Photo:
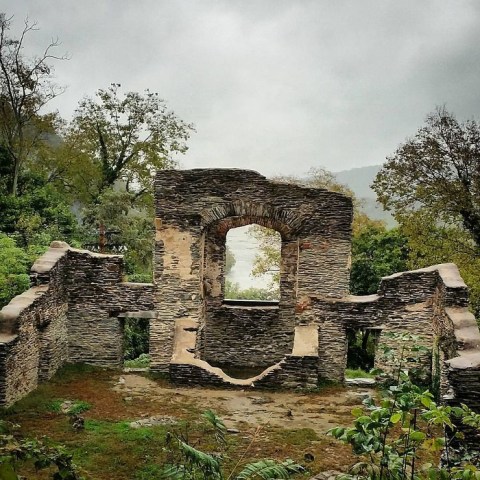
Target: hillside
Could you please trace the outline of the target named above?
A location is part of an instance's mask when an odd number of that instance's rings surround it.
[[[376,200],[376,194],[370,187],[376,175],[382,167],[380,164],[370,166],[355,168],[338,172],[334,172],[338,181],[350,187],[358,198],[363,200],[364,204],[363,208],[364,212],[372,218],[385,221],[389,227],[393,227],[396,223],[390,213],[383,210],[383,208]]]

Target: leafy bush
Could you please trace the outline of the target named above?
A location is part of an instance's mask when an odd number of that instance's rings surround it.
[[[337,427],[329,430],[329,434],[342,441],[351,445],[354,453],[361,456],[361,460],[351,467],[350,475],[344,475],[343,478],[390,480],[427,478],[432,479],[480,479],[480,469],[470,461],[476,458],[480,461],[475,452],[467,452],[453,448],[455,442],[462,438],[462,431],[466,426],[480,429],[480,415],[473,412],[465,405],[459,407],[440,405],[434,402],[433,395],[428,391],[414,384],[406,363],[414,361],[415,353],[421,353],[421,348],[416,345],[417,338],[411,335],[391,334],[393,338],[401,344],[401,356],[396,359],[397,371],[382,374],[390,378],[391,384],[378,402],[369,397],[364,402],[364,408],[358,407],[353,409],[352,413],[355,418],[352,427]],[[439,466],[424,460],[426,452],[438,456],[442,450],[445,454],[443,464]],[[390,358],[393,351],[386,346],[384,350]]]
[[[149,320],[142,318],[125,318],[124,325],[124,360],[132,360],[136,359],[143,354],[148,353],[149,349]]]
[[[72,461],[72,456],[68,454],[63,446],[53,445],[49,444],[45,439],[40,440],[34,439],[18,439],[10,432],[18,427],[17,426],[0,420],[0,478],[7,480],[20,480],[25,477],[21,477],[18,472],[22,465],[26,463],[32,463],[37,471],[54,466],[55,470],[52,475],[52,480],[81,480],[76,468]]]
[[[18,247],[12,238],[0,232],[0,308],[7,304],[15,296],[28,289],[30,284],[28,272],[30,265],[30,260],[28,254],[22,249]]]
[[[124,366],[130,368],[148,368],[150,365],[150,355],[144,353],[138,356],[138,358],[131,360],[127,360],[124,362]]]

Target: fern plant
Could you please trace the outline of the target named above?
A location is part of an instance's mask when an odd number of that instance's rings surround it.
[[[264,480],[279,479],[288,479],[299,473],[304,472],[304,468],[290,459],[280,462],[270,459],[266,459],[240,466],[241,461],[245,455],[245,451],[239,461],[229,473],[224,472],[223,461],[226,457],[226,452],[228,444],[226,439],[227,429],[223,421],[211,410],[207,410],[202,414],[201,418],[206,428],[206,434],[210,435],[218,451],[210,453],[205,452],[189,443],[188,430],[183,433],[171,433],[167,435],[167,446],[172,462],[163,466],[159,479],[184,480],[197,480],[201,479],[208,480],[239,480],[260,479]]]

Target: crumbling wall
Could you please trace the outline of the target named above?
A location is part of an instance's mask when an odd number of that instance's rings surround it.
[[[194,321],[193,329],[201,332],[195,348],[197,358],[238,365],[250,365],[258,362],[262,365],[277,361],[292,351],[298,308],[313,295],[344,296],[348,289],[348,269],[352,212],[351,200],[343,195],[325,190],[275,183],[252,171],[229,169],[197,169],[181,171],[159,171],[155,183],[156,207],[156,254],[155,258],[156,308],[158,315],[150,334],[165,348],[152,353],[152,369],[166,372],[174,347],[174,325],[177,320]],[[225,240],[229,229],[256,223],[278,231],[282,237],[280,283],[280,300],[276,311],[247,308],[242,313],[240,305],[234,310],[224,305]],[[250,333],[243,331],[243,326],[248,327]]]
[[[37,387],[39,381],[48,380],[66,362],[85,362],[108,366],[119,365],[122,361],[123,329],[117,315],[123,311],[152,310],[154,285],[122,283],[123,265],[121,256],[95,254],[87,251],[72,249],[64,242],[53,242],[49,250],[34,263],[31,272],[31,288],[15,298],[0,311],[0,405],[9,405]]]
[[[57,248],[51,250],[37,261],[32,269],[32,288],[15,298],[0,311],[0,405],[10,405],[37,387],[39,380],[49,379],[66,360],[67,354],[66,312],[68,308],[67,298],[62,280],[62,276],[66,261],[66,250],[61,243],[56,243]]]
[[[118,317],[119,313],[129,311],[149,311],[153,309],[153,300],[154,288],[152,284],[123,283],[123,258],[118,255],[103,255],[80,250],[69,250],[65,284],[69,299],[68,320],[69,362],[83,362],[105,366],[117,366],[123,364],[123,323]]]
[[[342,382],[346,365],[348,329],[375,329],[380,331],[380,342],[389,343],[394,350],[402,348],[387,336],[388,332],[408,332],[417,335],[420,343],[434,352],[434,363],[430,354],[421,357],[426,379],[431,375],[440,379],[441,393],[452,402],[462,401],[480,410],[480,334],[474,318],[468,311],[468,291],[453,263],[384,277],[376,295],[358,297],[348,295],[350,240],[352,201],[339,193],[271,182],[257,173],[243,170],[198,170],[162,171],[156,177],[154,284],[123,283],[123,259],[117,255],[104,255],[73,249],[61,242],[54,242],[48,252],[37,261],[32,269],[32,288],[16,298],[0,312],[0,404],[9,405],[35,388],[40,380],[49,379],[65,361],[114,366],[122,363],[123,326],[122,318],[133,312],[150,318],[150,350],[152,370],[169,372],[173,381],[189,384],[210,384],[245,388],[314,387],[321,378]],[[224,303],[225,241],[229,229],[253,223],[275,229],[281,236],[280,301],[273,306]],[[262,373],[249,379],[233,379],[208,362],[229,367],[266,367]],[[375,365],[387,370],[395,367],[377,356]]]

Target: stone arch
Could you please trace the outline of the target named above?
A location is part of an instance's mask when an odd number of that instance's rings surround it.
[[[156,207],[155,281],[157,286],[157,316],[152,330],[154,337],[162,339],[164,348],[153,355],[153,369],[166,372],[168,358],[172,364],[181,365],[187,352],[193,359],[219,365],[228,362],[241,366],[268,367],[293,354],[295,329],[312,324],[311,299],[315,296],[343,297],[348,289],[348,267],[352,209],[351,200],[342,195],[324,190],[274,183],[253,171],[221,169],[208,170],[197,169],[181,171],[163,171],[158,173],[155,181]],[[254,223],[276,230],[282,237],[281,298],[277,305],[234,305],[224,302],[225,242],[229,229]]]

